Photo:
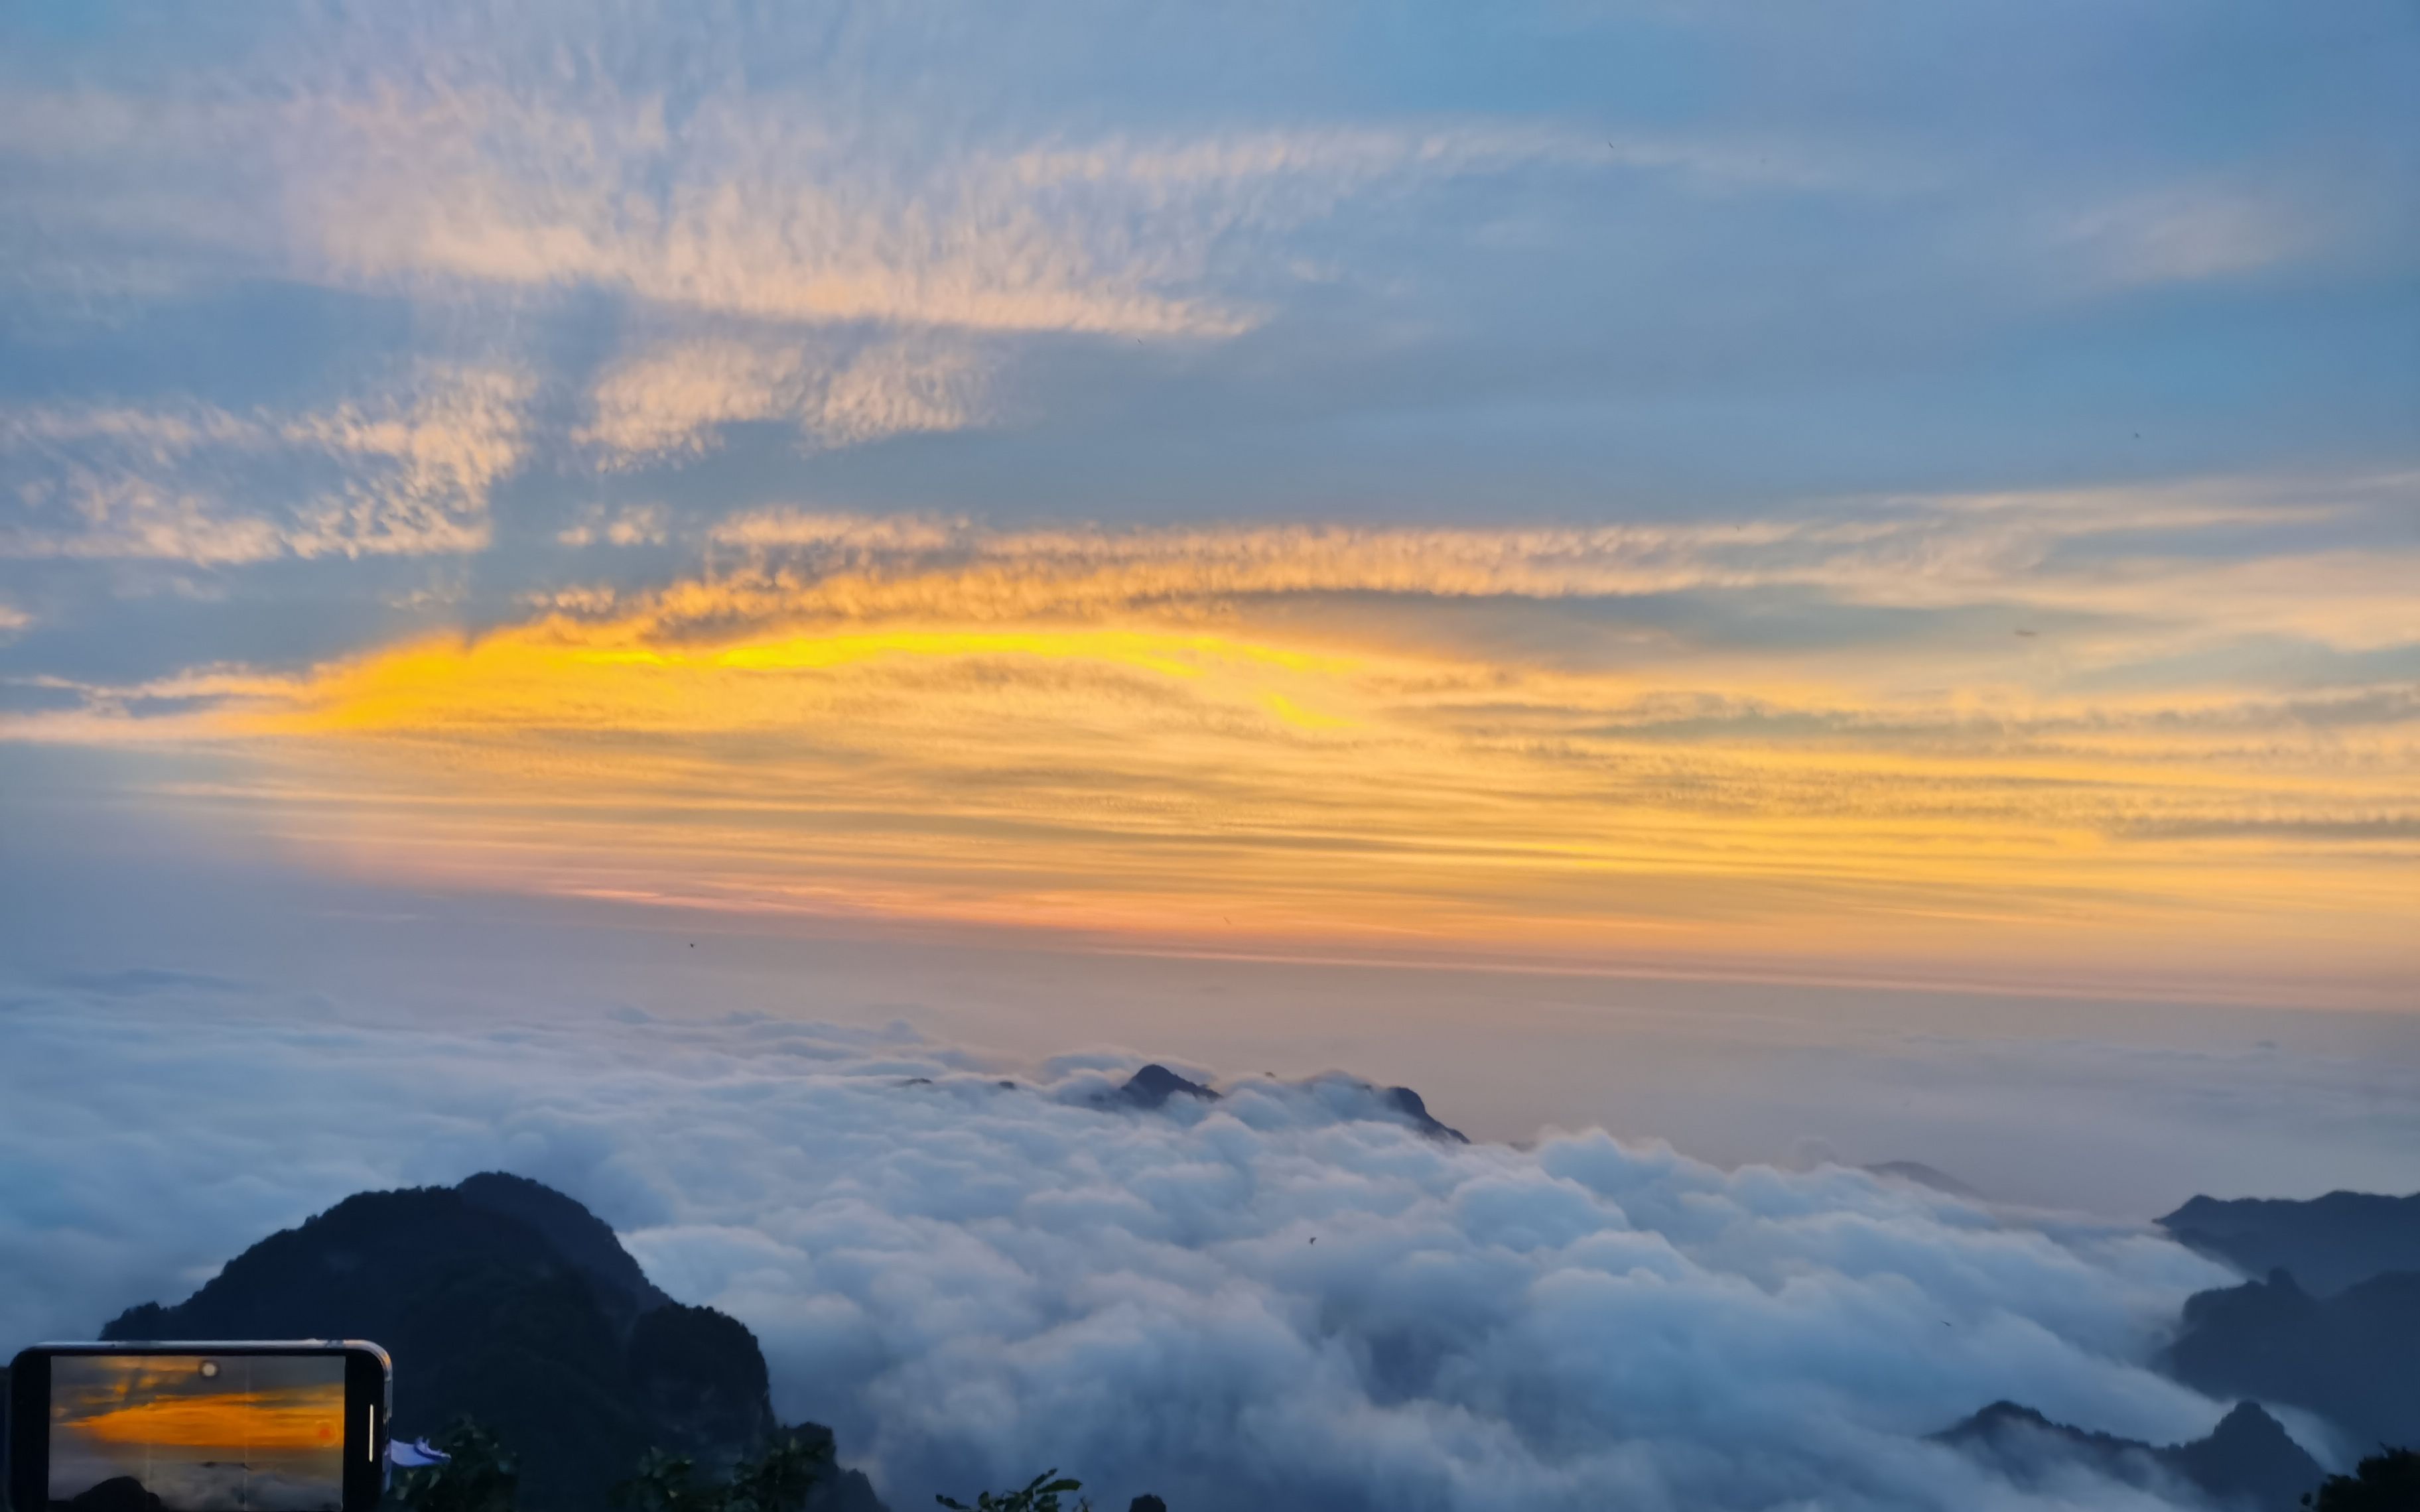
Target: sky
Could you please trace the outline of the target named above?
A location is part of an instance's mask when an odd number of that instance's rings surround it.
[[[242,1246],[361,1189],[513,1168],[594,1205],[675,1297],[726,1307],[765,1338],[781,1411],[822,1417],[897,1505],[1029,1476],[1045,1443],[1111,1489],[1197,1491],[1249,1464],[1262,1506],[2143,1506],[2140,1489],[1982,1485],[1921,1437],[1999,1396],[2168,1443],[2223,1412],[2150,1368],[2182,1297],[2227,1277],[2148,1226],[2184,1198],[2420,1188],[2420,21],[2404,0],[1851,0],[1822,8],[1693,0],[1356,4],[123,3],[0,7],[0,1329],[21,1343],[185,1294]],[[1147,1058],[1218,1083],[1222,1104],[1143,1120],[1091,1100]],[[1475,1145],[1444,1149],[1376,1112],[1353,1078],[1414,1087]],[[1912,1159],[1966,1183],[1960,1196],[1859,1169]]]
[[[292,1359],[235,1357],[207,1363],[197,1357],[122,1357],[58,1356],[54,1362],[49,1436],[48,1493],[63,1502],[107,1480],[131,1474],[169,1505],[230,1504],[286,1512],[316,1512],[342,1503],[345,1412],[344,1366],[340,1357]]]
[[[2412,738],[2420,712],[2420,201],[2408,7],[1858,5],[1820,17],[1727,4],[1253,7],[19,6],[0,22],[0,735],[21,801],[139,808],[167,851],[209,850],[229,829],[304,872],[721,912],[1019,932],[1073,945],[1314,959],[1480,961],[2192,996],[2367,1009],[2409,1006],[2420,872]]]

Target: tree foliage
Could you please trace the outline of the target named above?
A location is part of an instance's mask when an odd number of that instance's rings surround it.
[[[802,1512],[814,1489],[833,1472],[833,1445],[827,1435],[784,1430],[757,1456],[738,1462],[725,1479],[699,1478],[692,1457],[653,1449],[643,1457],[634,1473],[614,1489],[613,1501],[630,1512]],[[466,1419],[431,1439],[430,1446],[451,1457],[445,1463],[396,1473],[392,1496],[410,1512],[516,1512],[518,1464],[491,1432]]]
[[[833,1442],[828,1437],[812,1437],[784,1430],[762,1454],[735,1467],[722,1512],[794,1512],[803,1505],[814,1487],[835,1472]]]
[[[2303,1496],[2303,1504],[2316,1512],[2412,1512],[2420,1507],[2420,1450],[2382,1447],[2382,1453],[2362,1459],[2352,1475],[2330,1475],[2316,1491]]]
[[[699,1481],[691,1457],[652,1450],[643,1458],[635,1473],[615,1489],[615,1503],[632,1512],[801,1512],[812,1490],[833,1468],[833,1450],[830,1439],[783,1431],[758,1456],[739,1462],[725,1480]]]
[[[981,1492],[973,1505],[939,1494],[935,1500],[942,1506],[961,1512],[1062,1512],[1061,1493],[1080,1490],[1080,1482],[1071,1478],[1055,1478],[1058,1473],[1055,1467],[1041,1473],[1022,1489],[1003,1493]],[[1074,1512],[1089,1512],[1090,1502],[1079,1500]]]
[[[430,1446],[449,1457],[443,1464],[397,1472],[392,1489],[393,1497],[412,1512],[514,1512],[519,1484],[519,1462],[489,1432],[466,1417],[430,1439]]]

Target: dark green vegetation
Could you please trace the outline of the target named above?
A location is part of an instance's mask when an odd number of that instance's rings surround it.
[[[982,1492],[971,1505],[943,1495],[936,1495],[938,1504],[962,1512],[1062,1512],[1061,1493],[1080,1490],[1080,1482],[1071,1478],[1057,1478],[1056,1469],[1043,1472],[1023,1488],[1003,1493]],[[1165,1502],[1157,1495],[1146,1493],[1133,1498],[1126,1512],[1169,1512]],[[1090,1512],[1091,1503],[1086,1499],[1079,1499],[1071,1512]]]
[[[1061,1493],[1080,1490],[1080,1482],[1071,1478],[1058,1478],[1056,1468],[1042,1473],[1022,1488],[1006,1493],[981,1492],[972,1505],[938,1493],[935,1500],[939,1505],[961,1512],[1062,1512]],[[1090,1501],[1079,1501],[1075,1512],[1089,1512]]]
[[[389,1500],[416,1512],[517,1512],[519,1470],[518,1460],[488,1431],[466,1420],[429,1439],[430,1446],[450,1457],[445,1464],[396,1473],[390,1486]]]
[[[652,1286],[606,1225],[568,1197],[525,1179],[487,1173],[457,1186],[363,1194],[251,1247],[182,1304],[130,1308],[102,1332],[110,1339],[354,1337],[379,1341],[395,1358],[395,1435],[412,1440],[465,1419],[483,1425],[518,1458],[518,1503],[533,1512],[594,1512],[653,1448],[686,1458],[719,1477],[799,1436],[830,1448],[829,1431],[810,1425],[783,1433],[771,1412],[764,1356],[745,1325],[710,1308],[681,1306]],[[815,1493],[815,1508],[878,1507],[861,1473],[843,1473]]]
[[[2395,1449],[2363,1459],[2352,1475],[2331,1476],[2304,1502],[2316,1512],[2420,1512],[2420,1451]]]
[[[700,1479],[690,1458],[654,1450],[643,1458],[636,1473],[616,1489],[614,1503],[634,1512],[799,1512],[819,1500],[818,1491],[834,1478],[830,1438],[805,1432],[782,1433],[759,1455],[737,1463],[725,1477]]]
[[[611,1503],[634,1512],[799,1512],[830,1503],[825,1490],[838,1479],[830,1437],[791,1429],[777,1434],[761,1453],[734,1464],[726,1475],[701,1477],[691,1458],[652,1449],[642,1457],[634,1473],[613,1490]],[[431,1445],[449,1457],[443,1464],[397,1473],[389,1500],[410,1512],[518,1512],[518,1463],[495,1436],[465,1419],[434,1439]]]

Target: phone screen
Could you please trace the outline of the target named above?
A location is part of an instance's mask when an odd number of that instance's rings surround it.
[[[81,1512],[343,1512],[347,1361],[341,1354],[161,1353],[56,1354],[51,1360],[47,1504]]]

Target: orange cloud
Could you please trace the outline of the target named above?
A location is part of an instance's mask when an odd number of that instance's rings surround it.
[[[227,1458],[241,1458],[241,1451],[269,1452],[341,1449],[344,1394],[341,1385],[157,1397],[103,1412],[59,1426],[78,1436],[112,1445],[172,1446],[192,1449],[223,1448],[233,1452]]]
[[[1942,971],[2316,975],[2384,984],[2412,964],[2406,921],[2420,905],[2420,693],[2392,686],[2285,697],[2271,689],[2118,675],[2180,647],[2226,645],[2222,611],[2176,593],[2170,615],[2061,631],[2055,652],[1994,624],[1985,637],[1730,644],[1644,624],[1606,640],[1590,607],[1675,591],[1763,594],[1790,573],[1886,590],[1891,555],[1950,529],[1938,518],[1594,532],[983,532],[959,522],[794,517],[740,523],[766,555],[733,573],[592,599],[477,638],[417,641],[287,680],[217,674],[218,702],[165,721],[116,715],[115,724],[242,751],[244,778],[210,791],[316,857],[452,883],[773,913],[1063,930],[1151,948],[1418,950],[1555,961],[1813,960]],[[1439,629],[1439,604],[1523,617],[1508,631]],[[2049,571],[2002,571],[2000,597],[2045,593]],[[67,732],[84,739],[113,719],[98,694]],[[1985,543],[1964,569],[1980,579],[2013,546]],[[1995,504],[1953,509],[1997,541]]]

